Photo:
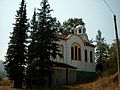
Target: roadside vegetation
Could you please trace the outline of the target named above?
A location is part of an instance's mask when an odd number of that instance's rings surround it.
[[[10,80],[6,79],[1,79],[0,82],[0,86],[11,86],[12,84],[12,82]]]
[[[75,27],[80,24],[84,26],[85,26],[85,23],[80,19],[75,18],[73,19],[71,18],[64,22],[63,25],[55,18],[51,17],[50,13],[52,10],[47,0],[43,0],[40,4],[42,8],[37,10],[39,11],[37,13],[35,8],[32,19],[30,22],[27,18],[26,8],[26,4],[25,0],[21,0],[20,7],[18,11],[17,9],[17,14],[15,18],[16,20],[13,30],[10,37],[10,41],[8,45],[8,49],[6,55],[6,60],[4,64],[5,65],[5,69],[10,80],[6,79],[7,78],[0,77],[0,90],[12,90],[11,87],[20,88],[20,90],[23,86],[24,81],[25,83],[27,88],[31,88],[33,84],[34,81],[37,86],[43,86],[45,75],[50,75],[51,71],[50,58],[51,55],[55,59],[57,54],[61,56],[59,52],[59,45],[55,42],[59,41],[57,37],[58,33],[67,35],[73,32],[74,27]],[[116,44],[116,40],[111,44],[107,44],[104,37],[103,38],[102,33],[99,29],[98,31],[95,40],[91,40],[91,42],[95,42],[96,44],[96,51],[95,56],[97,63],[96,71],[98,75],[97,80],[88,81],[84,83],[76,84],[74,86],[58,87],[54,87],[50,88],[44,87],[44,90],[63,90],[61,89],[68,90],[114,90],[114,89],[118,90],[118,84],[117,67],[117,61]],[[10,82],[13,81],[14,83]]]

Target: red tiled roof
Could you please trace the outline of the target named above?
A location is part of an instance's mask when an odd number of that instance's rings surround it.
[[[96,46],[88,42],[85,42],[84,45],[94,47]]]
[[[63,40],[67,40],[67,35],[57,35],[58,39]],[[96,46],[88,42],[84,42],[84,45],[94,47]]]
[[[60,39],[65,40],[67,40],[67,35],[58,35],[57,37]]]

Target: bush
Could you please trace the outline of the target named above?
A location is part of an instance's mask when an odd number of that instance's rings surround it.
[[[2,79],[0,82],[0,86],[10,86],[11,85],[11,81],[7,79]]]

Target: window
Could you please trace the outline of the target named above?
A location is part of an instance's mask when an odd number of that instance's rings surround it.
[[[93,63],[92,51],[90,51],[90,62]]]
[[[63,58],[64,56],[64,46],[62,45],[60,45],[60,52],[61,56],[59,57]]]
[[[74,60],[81,60],[81,52],[80,45],[77,43],[73,43],[71,47],[71,59]]]
[[[85,50],[85,62],[87,62],[87,50]]]
[[[75,46],[75,60],[77,60],[77,46]]]
[[[82,49],[78,48],[78,60],[81,60],[81,50]]]
[[[74,60],[74,49],[75,48],[71,47],[71,59]]]
[[[79,29],[79,33],[81,33],[81,29]]]

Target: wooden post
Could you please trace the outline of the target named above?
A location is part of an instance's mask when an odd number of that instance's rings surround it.
[[[118,35],[117,28],[116,15],[114,15],[114,20],[115,28],[116,40],[116,44],[117,56],[118,68],[118,75],[119,87],[120,85],[120,56],[119,43]]]

